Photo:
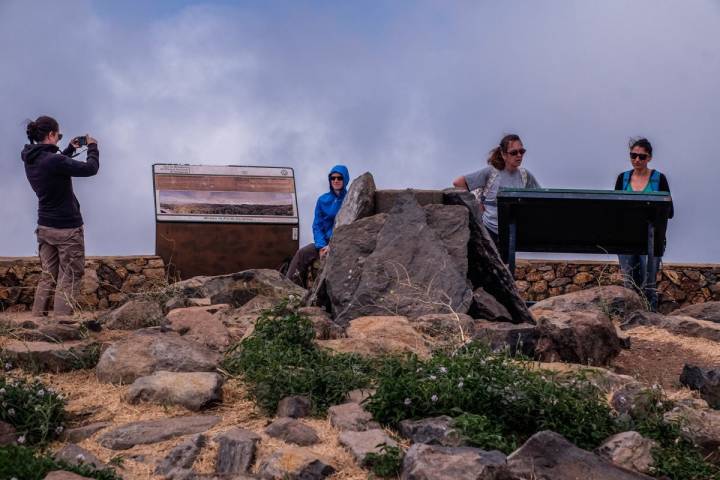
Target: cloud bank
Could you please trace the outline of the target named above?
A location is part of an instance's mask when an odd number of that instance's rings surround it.
[[[652,165],[668,175],[675,202],[676,218],[670,223],[666,261],[720,262],[719,225],[714,214],[720,168],[714,153],[720,106],[716,83],[720,77],[720,3],[712,1],[660,2],[650,0],[593,2],[552,1],[372,3],[296,2],[189,4],[156,12],[110,9],[101,1],[25,2],[12,0],[0,2],[0,58],[4,67],[0,80],[3,113],[0,125],[0,211],[5,229],[0,239],[0,255],[32,255],[36,250],[34,238],[36,199],[25,179],[19,152],[25,142],[23,120],[46,113],[57,117],[66,136],[88,132],[100,140],[101,174],[74,182],[85,220],[88,255],[147,253],[154,251],[154,219],[151,170],[152,163],[224,164],[289,166],[295,168],[301,221],[301,242],[309,242],[314,201],[327,187],[327,172],[335,163],[346,163],[352,176],[371,170],[380,188],[446,188],[455,176],[484,167],[486,154],[507,131],[520,133],[528,150],[524,163],[545,187],[610,189],[618,172],[630,168],[626,145],[630,136],[646,135],[656,148]]]

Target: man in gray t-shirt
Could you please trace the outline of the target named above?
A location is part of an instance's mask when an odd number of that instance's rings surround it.
[[[488,166],[480,170],[471,173],[464,176],[465,182],[468,190],[475,193],[477,197],[481,200],[484,208],[483,217],[483,223],[496,237],[498,233],[498,214],[496,197],[500,188],[531,188],[529,189],[541,188],[534,176],[527,169],[519,168],[509,171],[508,169],[498,170],[492,166]]]

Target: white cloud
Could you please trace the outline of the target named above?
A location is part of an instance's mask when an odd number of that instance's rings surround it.
[[[67,135],[90,132],[100,139],[102,169],[97,177],[74,182],[86,222],[88,251],[92,254],[149,253],[155,248],[151,166],[154,162],[292,166],[296,172],[303,241],[309,241],[314,201],[327,187],[327,172],[334,163],[347,164],[353,177],[370,170],[381,188],[445,188],[455,176],[483,166],[486,152],[508,131],[520,132],[528,149],[527,166],[548,187],[610,188],[618,172],[629,167],[625,142],[631,135],[646,134],[656,146],[655,166],[668,174],[676,202],[676,219],[671,222],[667,259],[681,261],[720,261],[720,246],[707,240],[720,234],[712,213],[720,167],[713,157],[715,133],[720,104],[715,87],[720,74],[720,10],[714,2],[615,1],[603,2],[471,2],[454,4],[427,2],[378,9],[324,5],[313,10],[288,3],[285,7],[189,6],[171,16],[120,22],[103,15],[103,2],[42,2],[31,9],[24,1],[0,2],[0,60],[7,66],[0,77],[0,95],[4,100],[4,120],[0,125],[0,211],[8,231],[0,240],[0,255],[33,254],[35,199],[25,180],[18,154],[24,140],[22,119],[47,112],[58,117]],[[86,11],[81,21],[64,21],[72,11]]]

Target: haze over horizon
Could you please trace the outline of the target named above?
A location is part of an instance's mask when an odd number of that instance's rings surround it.
[[[327,189],[327,173],[334,164],[347,164],[352,178],[370,170],[379,188],[447,188],[455,177],[485,166],[486,155],[507,131],[520,134],[528,151],[524,164],[546,188],[612,189],[618,172],[631,168],[626,149],[629,137],[646,136],[654,145],[653,166],[668,176],[675,205],[675,218],[670,221],[666,262],[720,262],[720,225],[715,216],[720,165],[714,152],[720,114],[720,1],[660,2],[654,0],[455,2],[207,1],[105,2],[98,0],[38,1],[0,0],[0,97],[4,108],[0,128],[0,211],[4,227],[0,242],[0,256],[34,255],[37,200],[26,179],[19,153],[26,142],[24,121],[46,113],[58,119],[66,139],[88,132],[98,139],[101,165],[98,176],[73,180],[84,218],[87,255],[149,254],[154,252],[154,207],[151,170],[152,163],[285,166],[295,168],[302,245],[311,241],[312,214],[316,197]]]

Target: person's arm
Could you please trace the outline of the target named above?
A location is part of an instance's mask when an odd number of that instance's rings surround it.
[[[622,191],[623,189],[623,175],[622,173],[618,175],[615,185],[614,190],[617,190]]]
[[[661,173],[660,175],[659,188],[660,191],[666,192],[670,193],[670,189],[669,184],[665,175]],[[672,203],[671,202],[671,206],[668,218],[673,218],[674,214],[674,207]]]
[[[459,176],[452,182],[454,187],[469,190],[465,176]]]
[[[89,177],[95,175],[99,169],[99,151],[96,143],[88,144],[87,157],[86,162],[77,161],[63,155],[58,155],[54,165],[57,172],[74,177]]]
[[[73,143],[69,143],[65,150],[61,151],[62,155],[67,156],[71,156],[75,153],[76,149],[72,144]]]
[[[315,248],[319,250],[327,246],[328,242],[325,235],[321,227],[324,219],[325,219],[325,215],[321,208],[321,200],[322,199],[318,198],[315,209],[313,225],[313,236]]]
[[[527,173],[528,175],[528,180],[526,188],[531,189],[538,189],[542,188],[537,180],[534,176],[533,174],[528,171]]]
[[[471,191],[484,187],[488,179],[489,173],[491,167],[486,167],[478,171],[468,174],[467,174],[462,177],[466,184],[466,188]]]

